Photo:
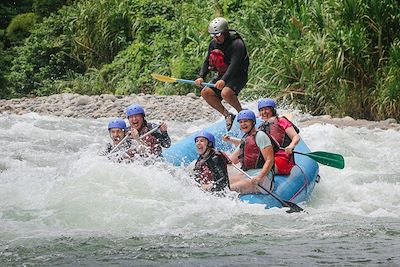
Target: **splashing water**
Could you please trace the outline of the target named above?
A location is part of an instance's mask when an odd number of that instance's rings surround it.
[[[245,264],[300,265],[352,265],[369,264],[399,265],[400,261],[398,254],[400,247],[400,189],[398,164],[400,157],[396,145],[400,137],[398,131],[347,127],[342,129],[331,125],[315,124],[301,129],[301,135],[312,151],[327,151],[341,154],[345,157],[346,167],[340,170],[320,165],[321,182],[316,186],[309,202],[300,204],[309,213],[287,214],[281,209],[265,210],[262,205],[250,205],[237,200],[235,192],[219,198],[200,191],[194,184],[187,168],[177,167],[161,162],[148,166],[136,162],[131,164],[116,164],[98,155],[108,140],[107,119],[75,119],[29,114],[21,116],[2,114],[0,120],[0,265],[108,265],[112,263],[120,265],[164,264],[169,265],[241,265]],[[173,142],[213,122],[205,121],[190,123],[167,122]]]

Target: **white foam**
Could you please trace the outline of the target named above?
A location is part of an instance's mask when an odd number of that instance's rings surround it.
[[[323,219],[328,221],[339,214],[343,216],[359,216],[369,218],[383,217],[400,218],[400,191],[398,163],[400,158],[396,145],[400,137],[398,132],[349,127],[341,129],[331,125],[315,124],[301,129],[301,135],[312,151],[326,151],[342,154],[346,162],[346,168],[342,170],[320,165],[321,179],[314,191],[310,202],[302,205],[310,214],[289,215],[279,209],[265,210],[262,205],[250,205],[234,199],[234,192],[231,197],[220,198],[201,192],[192,182],[187,170],[162,164],[147,166],[138,163],[130,164],[118,164],[96,155],[109,139],[105,120],[62,118],[29,114],[24,116],[0,115],[0,204],[0,236],[10,240],[30,237],[95,232],[119,234],[176,234],[187,236],[211,234],[216,232],[228,234],[232,231],[245,234],[260,230],[260,225],[271,234],[289,231],[294,227],[284,227],[288,220],[304,224],[298,231],[312,231],[306,227],[313,220]],[[192,123],[167,122],[173,140],[177,140],[212,123],[200,121]]]

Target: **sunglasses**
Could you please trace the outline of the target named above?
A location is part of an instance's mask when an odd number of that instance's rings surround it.
[[[221,33],[212,33],[210,34],[211,38],[218,37],[219,37],[223,34]]]

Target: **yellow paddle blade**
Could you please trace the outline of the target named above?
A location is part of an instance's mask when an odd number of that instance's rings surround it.
[[[150,75],[153,77],[153,78],[163,82],[174,83],[176,82],[176,78],[171,77],[158,74],[153,73],[153,74]]]

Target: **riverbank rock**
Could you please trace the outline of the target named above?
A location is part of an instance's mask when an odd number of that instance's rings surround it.
[[[128,106],[136,103],[140,104],[145,108],[146,116],[149,120],[161,120],[187,122],[201,119],[210,120],[216,120],[222,116],[207,104],[205,100],[192,93],[190,93],[185,96],[164,96],[156,95],[134,94],[127,96],[104,94],[96,96],[91,96],[67,93],[44,97],[12,99],[8,100],[0,99],[0,113],[14,113],[20,115],[31,112],[35,112],[40,114],[78,118],[103,118],[120,117],[125,118],[125,111]],[[391,118],[381,121],[371,121],[354,119],[348,116],[341,118],[333,118],[329,115],[319,116],[303,115],[293,118],[301,128],[315,123],[324,124],[330,124],[340,127],[365,127],[371,129],[375,128],[400,130],[400,126],[396,120]]]
[[[370,121],[363,119],[355,119],[348,116],[341,118],[333,118],[327,114],[322,116],[306,116],[298,120],[300,126],[307,126],[318,123],[321,124],[331,124],[341,128],[346,127],[364,127],[370,129],[378,128],[381,129],[389,129],[400,130],[400,124],[396,120],[392,118],[381,121]]]
[[[47,97],[25,98],[5,100],[0,100],[0,113],[14,113],[20,115],[31,112],[35,112],[40,114],[79,118],[125,117],[124,113],[127,106],[137,103],[143,106],[146,113],[146,117],[150,120],[154,119],[161,120],[173,120],[185,122],[202,119],[214,120],[221,116],[210,107],[202,98],[198,97],[194,94],[189,94],[186,96],[169,96],[147,95],[142,94],[125,96],[116,96],[108,94],[103,94],[99,96],[91,96],[65,93],[53,95]]]

